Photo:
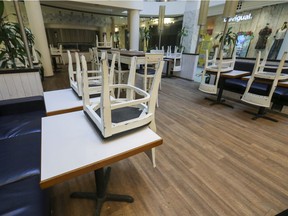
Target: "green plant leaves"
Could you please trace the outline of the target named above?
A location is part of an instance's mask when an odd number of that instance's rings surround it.
[[[6,17],[3,17],[4,9],[4,4],[3,0],[0,0],[0,35],[0,44],[5,45],[0,48],[1,53],[0,56],[1,68],[5,67],[6,69],[8,66],[8,64],[12,64],[12,67],[16,68],[16,64],[15,62],[17,58],[24,66],[26,63],[27,54],[26,52],[21,34],[20,27],[18,23],[15,23],[6,21]],[[25,32],[27,37],[28,43],[28,44],[31,48],[34,44],[34,36],[31,31],[31,30],[25,27]]]

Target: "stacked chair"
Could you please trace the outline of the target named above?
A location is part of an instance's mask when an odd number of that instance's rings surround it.
[[[102,76],[101,98],[99,102],[93,102],[90,100],[91,90],[89,87],[89,79],[86,61],[84,55],[81,58],[83,73],[83,109],[85,113],[98,129],[104,138],[106,138],[123,132],[143,126],[148,125],[152,130],[156,131],[155,116],[155,108],[159,85],[164,62],[162,60],[156,70],[155,75],[149,93],[134,86],[135,80],[136,62],[138,58],[133,57],[131,64],[128,81],[128,84],[112,84],[114,65],[112,62],[110,72],[107,59],[101,59],[101,66],[103,71]],[[113,97],[113,92],[118,88],[125,89],[126,97],[118,98]],[[155,149],[152,149],[152,162],[155,167]]]
[[[80,64],[80,60],[78,52],[75,52],[76,69],[74,72],[73,68],[72,57],[70,52],[68,49],[67,53],[69,62],[68,63],[68,69],[70,85],[71,87],[74,91],[79,97],[82,97],[83,93],[82,78],[82,72]],[[102,80],[102,70],[101,68],[98,70],[90,70],[88,71],[89,75],[89,85],[91,89],[90,94],[95,95],[100,94],[101,90]]]
[[[221,59],[217,60],[218,49],[216,47],[215,51],[215,55],[214,53],[213,59],[209,60],[209,57],[208,50],[206,50],[206,58],[204,67],[204,71],[202,72],[202,76],[199,88],[200,91],[211,94],[217,94],[218,84],[220,79],[221,73],[232,71],[234,68],[235,63],[236,59],[236,54],[235,49],[232,56],[232,59],[223,59],[223,50],[220,51],[220,58]],[[215,76],[215,81],[212,83],[207,83],[206,78],[207,74],[214,74]]]
[[[271,106],[271,101],[279,80],[283,80],[288,79],[288,74],[283,74],[281,73],[283,69],[288,69],[288,67],[284,67],[285,61],[287,57],[287,52],[284,53],[280,62],[278,66],[272,66],[266,65],[267,54],[261,63],[260,61],[261,53],[262,52],[258,52],[257,58],[255,64],[254,69],[251,76],[249,80],[245,91],[241,99],[243,101],[250,104],[254,105],[259,106],[258,113],[251,113],[255,116],[251,119],[255,120],[258,118],[264,118],[276,122],[278,121],[265,115],[266,114],[265,110]],[[267,91],[262,94],[253,92],[253,82],[260,82],[268,84]],[[275,72],[270,72],[273,71]],[[250,113],[252,112],[247,112]]]
[[[157,69],[158,67],[159,69],[159,64],[163,59],[163,53],[146,53],[145,56],[145,61],[144,70],[143,68],[137,69],[136,74],[137,76],[142,78],[143,82],[143,87],[144,91],[149,91],[152,85],[152,82],[155,76]],[[161,89],[161,79],[160,82],[159,86]],[[159,106],[158,102],[158,98],[157,101],[157,107]],[[163,68],[162,69],[163,71]],[[162,71],[161,72],[162,74]]]
[[[57,48],[53,47],[50,43],[50,54],[53,56],[57,56],[55,57],[59,58],[59,62],[61,62],[64,66],[65,64],[65,62],[63,56],[63,51],[62,44],[59,45],[59,48]]]
[[[114,83],[123,84],[121,83],[126,83],[125,78],[125,75],[127,75],[126,77],[128,77],[129,71],[128,65],[121,64],[120,53],[119,51],[110,51],[113,52],[111,53],[116,55],[116,63],[114,71],[116,76],[114,76]],[[117,96],[119,99],[120,95],[121,89],[118,89]]]
[[[109,41],[107,41],[107,37],[108,36],[104,35],[104,40],[103,42],[99,42],[98,37],[96,34],[96,47],[101,49],[102,48],[106,49],[109,48],[113,48],[113,43],[112,36],[111,36]]]
[[[182,48],[179,53],[178,50],[177,51],[176,46],[175,48],[173,61],[173,65],[172,72],[180,72],[182,67],[182,55],[184,48],[183,46]]]

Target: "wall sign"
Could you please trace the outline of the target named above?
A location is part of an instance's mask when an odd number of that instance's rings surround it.
[[[237,22],[251,20],[253,18],[251,13],[244,15],[237,15],[234,17],[229,18],[228,21],[228,22]],[[224,22],[226,22],[227,20],[227,18],[224,18]]]

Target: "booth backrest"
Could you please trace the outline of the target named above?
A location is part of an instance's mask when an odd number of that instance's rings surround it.
[[[39,69],[8,69],[4,70],[0,70],[0,101],[3,100],[22,98],[36,96],[42,96],[43,94],[43,89],[40,76]]]

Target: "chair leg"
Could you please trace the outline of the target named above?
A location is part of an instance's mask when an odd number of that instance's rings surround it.
[[[121,84],[121,74],[122,73],[118,72],[118,84]],[[117,97],[118,98],[120,98],[120,92],[122,90],[118,88]]]
[[[61,60],[63,65],[65,65],[65,62],[62,55],[61,56]]]
[[[151,150],[152,158],[152,163],[154,168],[156,168],[156,148],[152,148]]]

